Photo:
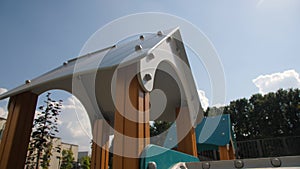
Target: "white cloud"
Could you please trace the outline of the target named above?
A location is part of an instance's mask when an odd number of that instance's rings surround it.
[[[8,89],[3,88],[0,88],[0,94],[2,94],[8,91],[6,90]]]
[[[7,118],[8,112],[6,107],[7,105],[8,99],[3,99],[5,100],[0,100],[0,117],[5,118]],[[0,95],[8,91],[7,90],[7,89],[4,88],[0,88]]]
[[[209,104],[209,100],[208,99],[205,95],[205,92],[202,90],[198,90],[198,94],[200,99],[201,105],[204,110],[204,111],[208,108]]]
[[[5,108],[1,107],[0,108],[0,117],[5,118],[7,118],[8,112]]]
[[[256,5],[257,8],[262,5],[265,0],[259,0]]]
[[[86,151],[90,150],[91,133],[91,129],[89,119],[87,114],[84,108],[81,104],[75,97],[71,96],[64,102],[63,103],[62,111],[58,121],[59,127],[59,132],[58,136],[62,138],[63,142],[65,142],[79,145],[79,151]]]
[[[227,105],[224,104],[218,103],[213,105],[210,107],[222,108],[220,107],[225,107]]]
[[[287,70],[287,71],[276,73],[271,74],[267,75],[261,75],[256,78],[257,79],[252,80],[254,84],[258,87],[260,93],[265,94],[269,92],[275,91],[281,88],[285,89],[290,88],[299,88],[300,86],[300,78],[299,73],[298,73],[294,70]]]

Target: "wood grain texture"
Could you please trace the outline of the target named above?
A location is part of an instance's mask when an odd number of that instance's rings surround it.
[[[137,78],[136,73],[137,68],[135,64],[134,64],[118,70],[117,77],[116,92],[117,110],[115,113],[115,124],[114,128],[117,133],[115,133],[114,148],[113,168],[116,169],[139,168],[139,157],[145,146],[149,144],[150,140],[149,110],[149,93],[145,93],[142,89]]]
[[[176,108],[176,116],[177,116],[176,120],[176,124],[178,139],[178,146],[177,150],[184,153],[192,155],[197,157],[197,153],[196,138],[195,130],[192,124],[190,119],[190,115],[189,111],[187,107],[183,108]]]
[[[24,168],[26,157],[28,145],[32,128],[33,120],[34,116],[38,97],[36,94],[29,92],[25,92],[10,98],[8,109],[9,112],[0,147],[0,168],[9,168],[20,169]]]

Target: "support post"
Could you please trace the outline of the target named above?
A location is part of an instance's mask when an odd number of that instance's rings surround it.
[[[91,165],[91,169],[108,169],[109,155],[109,124],[104,120],[106,119],[99,119],[94,122],[93,135],[92,152]]]
[[[116,88],[116,100],[117,109],[115,113],[114,128],[115,128],[114,139],[114,146],[113,169],[120,169],[139,168],[139,157],[145,146],[147,146],[150,142],[149,110],[149,93],[145,93],[142,89],[139,83],[138,79],[136,75],[137,66],[134,64],[124,68],[119,69],[117,73]]]
[[[176,108],[176,112],[177,116],[176,121],[177,134],[178,140],[178,148],[177,150],[184,153],[192,155],[196,157],[197,157],[197,150],[196,139],[195,130],[191,121],[190,115],[189,111],[187,107],[183,107],[185,108]]]
[[[219,150],[220,160],[231,160],[235,159],[235,155],[234,150],[231,143],[228,144],[224,146],[219,146]]]
[[[9,112],[0,147],[0,168],[7,169],[23,169],[25,164],[27,151],[31,133],[32,129],[33,120],[35,112],[38,95],[30,92],[26,92],[15,96],[11,97],[9,102],[8,109]]]
[[[225,146],[219,146],[219,152],[220,160],[229,160],[230,158],[229,157],[229,153],[227,149],[227,148],[226,144]]]

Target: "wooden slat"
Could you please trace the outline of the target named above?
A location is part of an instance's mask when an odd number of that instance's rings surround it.
[[[145,121],[144,119],[145,124],[143,125],[145,125],[144,129],[145,137],[144,135],[145,139],[145,145],[146,147],[149,143],[150,145],[150,122],[149,124],[150,120],[150,95],[149,93],[145,93],[144,98],[145,96],[144,101],[144,109],[145,113],[144,117]]]
[[[232,144],[229,144],[227,148],[227,145],[223,146],[219,146],[219,150],[220,160],[231,160],[235,159],[234,148],[233,150]]]
[[[138,157],[139,142],[138,141],[139,133],[138,114],[138,102],[139,92],[138,94],[139,88],[138,90],[139,83],[136,77],[131,75],[134,73],[134,68],[130,67],[129,66],[126,70],[125,94],[125,111],[124,124],[125,126],[124,135],[130,137],[125,137],[124,142],[124,152],[126,152],[126,154],[124,154],[124,164],[123,168],[138,168],[139,163],[138,159],[137,159],[133,157]]]
[[[96,161],[95,163],[96,159],[96,143],[94,142],[92,142],[92,149],[91,164],[91,169],[95,169]]]
[[[99,119],[94,122],[93,135],[93,144],[91,168],[94,169],[108,169],[108,165],[109,155],[108,151],[109,137],[109,126],[105,120],[106,119]]]
[[[18,169],[24,168],[29,140],[32,128],[33,120],[38,96],[36,94],[29,92],[25,92],[11,98],[9,106],[9,113],[6,125],[0,147],[0,168],[11,168]]]
[[[227,149],[226,145],[224,146],[219,146],[219,152],[220,160],[229,160],[230,158],[229,157],[229,153]]]
[[[189,154],[197,157],[197,150],[196,141],[195,130],[191,122],[190,118],[190,114],[187,107],[183,108],[176,108],[176,112],[177,116],[176,121],[177,132],[178,142],[178,146],[177,150],[181,152]]]
[[[2,155],[3,157],[5,147],[8,147],[12,145],[8,145],[6,144],[11,144],[11,142],[7,141],[8,138],[7,134],[9,133],[6,133],[10,130],[14,130],[12,125],[11,124],[13,120],[13,113],[9,113],[8,116],[7,120],[6,121],[5,131],[4,129],[3,134],[0,147],[0,165],[2,160],[3,158],[4,160],[4,156],[2,159]],[[16,97],[12,97],[11,99],[10,97],[8,108],[8,112],[13,112],[15,107],[16,101]],[[7,136],[7,137],[3,137],[6,136]]]
[[[117,79],[117,87],[116,91],[117,99],[116,98],[118,110],[115,113],[115,131],[119,131],[119,134],[115,134],[114,145],[114,149],[118,148],[123,150],[121,155],[119,150],[114,151],[114,152],[118,151],[118,154],[114,154],[113,164],[113,168],[117,169],[121,168],[125,169],[130,168],[139,168],[139,158],[140,154],[144,148],[149,142],[150,133],[149,118],[149,113],[145,113],[146,108],[149,109],[149,93],[145,93],[142,89],[139,83],[138,79],[136,75],[136,65],[135,64],[118,70]],[[144,123],[146,119],[147,123]]]
[[[114,138],[114,143],[113,168],[116,169],[121,169],[123,166],[123,143],[124,123],[124,119],[122,113],[124,113],[125,103],[125,97],[124,99],[125,93],[125,79],[126,75],[124,71],[119,71],[117,76],[116,85],[116,89],[115,103],[117,108],[115,113],[114,122],[114,131],[115,129]]]
[[[104,118],[102,121],[102,137],[101,154],[101,169],[108,169],[109,153],[109,125],[105,120]]]

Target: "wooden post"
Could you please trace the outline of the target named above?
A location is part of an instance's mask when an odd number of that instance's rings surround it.
[[[219,152],[220,160],[229,160],[230,159],[229,156],[229,151],[227,150],[227,146],[226,145],[224,146],[219,146]]]
[[[149,111],[149,93],[145,93],[142,89],[137,78],[136,73],[137,66],[134,64],[124,68],[119,69],[117,73],[116,90],[116,100],[117,109],[115,113],[114,127],[115,131],[114,138],[114,146],[113,169],[124,169],[139,168],[139,157],[141,153],[145,146],[149,144],[150,140]]]
[[[92,152],[91,165],[91,169],[108,169],[109,155],[109,124],[104,120],[106,119],[99,119],[94,122],[93,135]]]
[[[25,164],[27,151],[31,133],[32,127],[36,106],[38,96],[36,94],[29,92],[25,92],[10,98],[8,109],[9,112],[0,147],[0,168],[7,169],[23,169]]]
[[[235,155],[234,150],[231,143],[228,144],[224,146],[219,146],[219,150],[220,160],[230,160],[235,159]]]
[[[183,108],[176,108],[176,112],[177,116],[176,121],[177,134],[178,140],[178,151],[192,155],[196,157],[197,157],[197,148],[196,141],[195,130],[192,124],[189,111],[187,107]]]

